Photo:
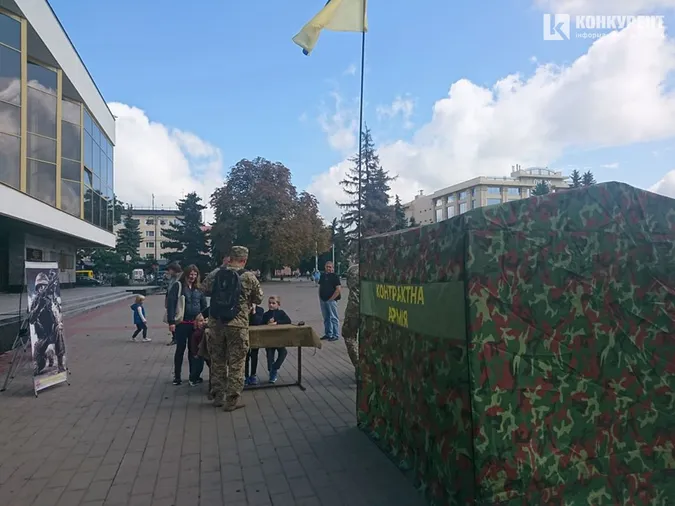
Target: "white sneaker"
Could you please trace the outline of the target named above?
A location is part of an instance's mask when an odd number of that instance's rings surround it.
[[[136,342],[138,341],[134,338],[131,338],[130,341],[132,342]]]
[[[142,342],[150,342],[153,340],[149,338],[144,338],[143,337]]]

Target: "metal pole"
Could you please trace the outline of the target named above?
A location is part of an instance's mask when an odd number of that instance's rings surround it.
[[[158,254],[157,231],[157,217],[155,211],[155,197],[153,192],[152,197],[152,208],[153,212],[154,232],[154,260],[157,261]]]
[[[315,271],[318,271],[318,242],[319,241],[315,242]]]
[[[357,248],[359,261],[360,261],[362,232],[362,156],[363,118],[364,87],[365,53],[366,31],[365,24],[366,20],[367,0],[363,0],[363,27],[361,49],[360,87],[359,114],[359,141],[358,164],[358,202],[357,225]]]
[[[335,264],[335,246],[333,243],[332,248],[332,262],[334,266]]]

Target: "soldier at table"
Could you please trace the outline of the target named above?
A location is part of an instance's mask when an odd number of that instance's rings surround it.
[[[241,394],[244,387],[245,371],[245,361],[249,346],[249,314],[253,304],[261,304],[263,297],[262,288],[254,273],[244,270],[248,257],[248,249],[242,246],[233,246],[228,261],[208,275],[202,285],[205,294],[211,296],[210,311],[208,323],[207,344],[211,360],[210,372],[213,376],[212,387],[213,404],[217,407],[222,406],[225,411],[233,411],[244,406],[240,401]]]

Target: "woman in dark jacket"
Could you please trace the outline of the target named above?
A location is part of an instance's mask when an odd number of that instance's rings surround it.
[[[200,289],[200,277],[198,268],[194,265],[186,267],[179,282],[174,283],[167,297],[167,317],[170,332],[175,333],[176,347],[174,361],[174,377],[173,384],[178,385],[182,384],[181,374],[184,355],[194,328],[194,323],[197,316],[207,308],[206,297]],[[204,366],[203,359],[193,357],[188,352],[189,374],[189,381],[191,386],[202,382],[201,374]],[[176,322],[176,312],[179,301],[184,296],[184,313],[182,321]]]

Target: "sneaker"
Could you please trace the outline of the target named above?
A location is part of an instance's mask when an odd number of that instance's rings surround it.
[[[326,335],[325,335],[321,337],[320,340],[330,340],[330,337]]]
[[[174,378],[173,383],[173,385],[181,385],[182,383],[182,382],[180,378]]]
[[[272,384],[276,383],[278,379],[278,371],[276,370],[272,370],[270,371],[269,382]]]
[[[134,342],[139,342],[136,340],[137,339],[132,337],[130,340],[130,341],[136,343]]]
[[[339,340],[340,338],[338,336],[335,336],[328,338],[329,343],[330,342],[334,342]]]
[[[171,340],[170,342],[165,345],[167,346],[172,346],[176,344],[175,340]]]
[[[245,377],[244,386],[248,386],[250,383],[250,377],[247,376]]]
[[[144,338],[143,337],[142,342],[150,342],[153,340],[149,338]]]
[[[248,385],[253,386],[259,385],[258,384],[259,382],[257,376],[254,375],[254,376],[249,377],[249,380]]]
[[[197,384],[202,384],[204,380],[202,380],[204,379],[200,377],[195,380],[196,385]]]
[[[189,380],[189,386],[193,387],[197,385],[197,382],[192,380]]]

